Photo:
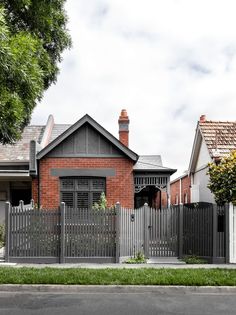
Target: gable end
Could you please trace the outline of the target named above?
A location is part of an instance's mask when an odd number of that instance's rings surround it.
[[[121,157],[125,155],[119,150],[110,142],[102,135],[99,133],[92,127],[86,122],[82,127],[77,130],[67,138],[46,155],[48,157]]]

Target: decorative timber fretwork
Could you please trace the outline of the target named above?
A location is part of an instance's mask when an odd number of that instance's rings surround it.
[[[166,191],[167,192],[169,180],[169,176],[168,175],[164,176],[152,175],[134,175],[134,181],[135,193],[139,193],[141,191],[145,188],[149,186],[154,186],[162,191]]]

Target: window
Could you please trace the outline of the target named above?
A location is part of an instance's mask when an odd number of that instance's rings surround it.
[[[83,177],[76,178],[61,178],[60,185],[61,183],[61,201],[65,203],[68,207],[77,208],[92,208],[92,206],[100,200],[100,196],[102,192],[105,192],[105,178]]]

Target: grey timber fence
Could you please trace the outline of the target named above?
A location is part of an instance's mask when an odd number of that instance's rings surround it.
[[[5,260],[13,262],[43,262],[48,263],[59,262],[60,244],[60,213],[58,209],[48,210],[39,210],[32,207],[28,208],[24,207],[23,203],[21,202],[19,207],[12,207],[8,202],[6,205],[6,247]]]
[[[228,231],[225,218],[228,210],[228,205],[223,206],[219,206],[212,204],[202,203],[197,204],[187,204],[183,206],[183,223],[182,240],[183,244],[182,251],[182,256],[189,255],[195,255],[206,259],[210,262],[215,263],[221,263],[225,262],[227,244],[226,243],[226,235]]]
[[[5,257],[6,261],[15,262],[41,262],[48,263],[59,262],[63,263],[68,262],[85,262],[89,261],[104,262],[115,262],[116,256],[115,209],[96,210],[90,209],[80,209],[66,208],[63,202],[58,209],[49,210],[47,209],[37,209],[33,207],[26,208],[21,201],[20,207],[12,207],[8,202],[6,205],[6,252]]]
[[[115,262],[115,213],[115,209],[94,210],[95,209],[83,209],[67,208],[65,212],[64,227],[64,231],[62,236],[64,253],[64,261],[67,262],[79,261],[84,262],[94,260],[97,262]]]
[[[205,258],[210,262],[224,262],[227,255],[227,229],[225,217],[228,213],[228,206],[220,207],[210,204],[190,204],[172,207],[165,209],[154,209],[145,205],[138,209],[126,209],[117,204],[115,208],[103,210],[69,208],[63,203],[56,209],[37,209],[33,205],[25,206],[21,201],[19,207],[12,207],[10,203],[6,203],[6,236],[5,257],[6,261],[14,262],[49,263],[58,262],[62,263],[81,262],[118,262],[126,257],[134,257],[139,251],[147,257],[182,257],[188,255],[195,255]]]

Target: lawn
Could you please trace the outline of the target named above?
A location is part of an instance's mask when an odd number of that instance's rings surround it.
[[[2,267],[0,270],[0,284],[59,284],[82,285],[175,285],[198,286],[236,286],[236,270],[222,269],[154,269],[150,268],[130,269],[114,269],[110,268],[104,269],[97,269],[73,268],[69,269],[51,268],[44,268],[40,269],[34,268],[20,268]]]

